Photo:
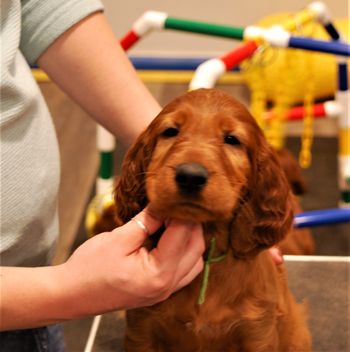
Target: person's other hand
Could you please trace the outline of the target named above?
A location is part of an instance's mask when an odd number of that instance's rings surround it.
[[[274,263],[277,265],[283,264],[284,260],[281,251],[278,246],[274,246],[270,248],[269,247],[269,252]]]
[[[162,221],[152,214],[147,207],[134,218],[142,222],[148,231],[144,230],[134,219],[110,232],[98,235],[87,241],[77,249],[66,263],[61,266],[63,281],[68,280],[67,289],[71,290],[71,299],[77,299],[72,314],[76,316],[99,313],[112,310],[152,305],[167,298],[174,292],[187,285],[202,271],[203,265],[202,255],[205,249],[205,245],[201,225],[189,222],[172,219],[167,223],[167,227],[162,235],[156,248],[148,252],[143,246],[148,233],[152,234],[162,225]]]

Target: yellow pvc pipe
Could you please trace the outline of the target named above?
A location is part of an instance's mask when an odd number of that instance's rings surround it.
[[[148,83],[183,83],[188,84],[192,80],[194,73],[193,71],[144,71],[140,70],[142,71],[138,71],[138,75],[143,82]],[[245,80],[241,74],[236,72],[227,72],[219,79],[218,84],[244,84]],[[43,83],[46,82],[50,82],[50,78],[48,77],[46,73],[39,69],[32,69],[32,73],[37,82]]]
[[[286,20],[282,25],[287,31],[292,32],[298,29],[299,26],[302,26],[310,22],[315,19],[315,15],[311,10],[307,9],[305,9],[296,14],[289,19]]]
[[[350,156],[350,127],[345,127],[347,128],[341,128],[339,131],[339,152],[340,156]]]
[[[32,69],[32,73],[36,81],[41,83],[46,82],[50,82],[50,79],[46,73],[40,69]]]
[[[192,80],[194,73],[193,71],[138,71],[138,75],[144,82],[149,83],[184,83],[188,84]],[[240,73],[234,72],[228,72],[221,77],[218,81],[218,84],[242,84],[246,82],[243,77]]]

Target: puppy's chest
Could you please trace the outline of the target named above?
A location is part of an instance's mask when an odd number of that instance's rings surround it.
[[[190,297],[186,296],[185,292],[181,292],[170,299],[172,309],[166,309],[168,316],[168,322],[176,325],[180,329],[188,334],[192,334],[196,336],[200,339],[206,338],[221,337],[225,335],[234,333],[234,330],[238,327],[242,317],[240,313],[231,302],[230,298],[224,297],[220,288],[209,287],[204,303],[198,304],[198,298],[199,294],[193,294],[194,292],[198,293],[200,290],[200,286],[198,282],[192,290],[192,294]]]
[[[191,318],[183,321],[182,322],[186,331],[192,333],[200,338],[214,338],[222,337],[229,334],[233,334],[235,329],[239,324],[240,319],[237,313],[231,308],[227,306],[216,304],[212,304],[210,308],[202,306],[198,308]]]

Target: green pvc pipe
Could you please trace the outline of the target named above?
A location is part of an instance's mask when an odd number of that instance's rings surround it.
[[[105,179],[109,179],[113,177],[113,151],[103,152],[104,151],[100,152],[100,163],[99,174],[100,178]]]
[[[350,204],[350,191],[344,190],[346,191],[342,191],[341,193],[341,197],[342,201],[348,204]]]
[[[202,22],[186,20],[170,17],[165,20],[164,28],[168,29],[172,29],[185,31],[204,34],[223,37],[236,39],[243,40],[244,32],[245,28],[239,27],[233,27],[214,24]]]

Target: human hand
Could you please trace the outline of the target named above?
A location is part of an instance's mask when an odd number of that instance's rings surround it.
[[[192,281],[201,271],[203,267],[202,255],[205,249],[201,225],[186,221],[170,220],[165,231],[162,235],[156,248],[149,252],[142,246],[146,238],[147,234],[136,221],[130,221],[124,225],[110,232],[98,235],[87,241],[75,251],[69,260],[61,266],[61,274],[66,282],[65,287],[71,291],[70,297],[76,301],[71,308],[76,312],[71,312],[75,317],[104,312],[112,310],[152,305],[163,300]],[[143,223],[150,233],[154,233],[162,225],[162,221],[154,215],[147,208],[134,217]]]
[[[283,256],[281,252],[281,251],[278,246],[274,246],[270,248],[269,249],[269,254],[270,254],[273,261],[276,265],[278,265],[283,264],[284,260]]]

